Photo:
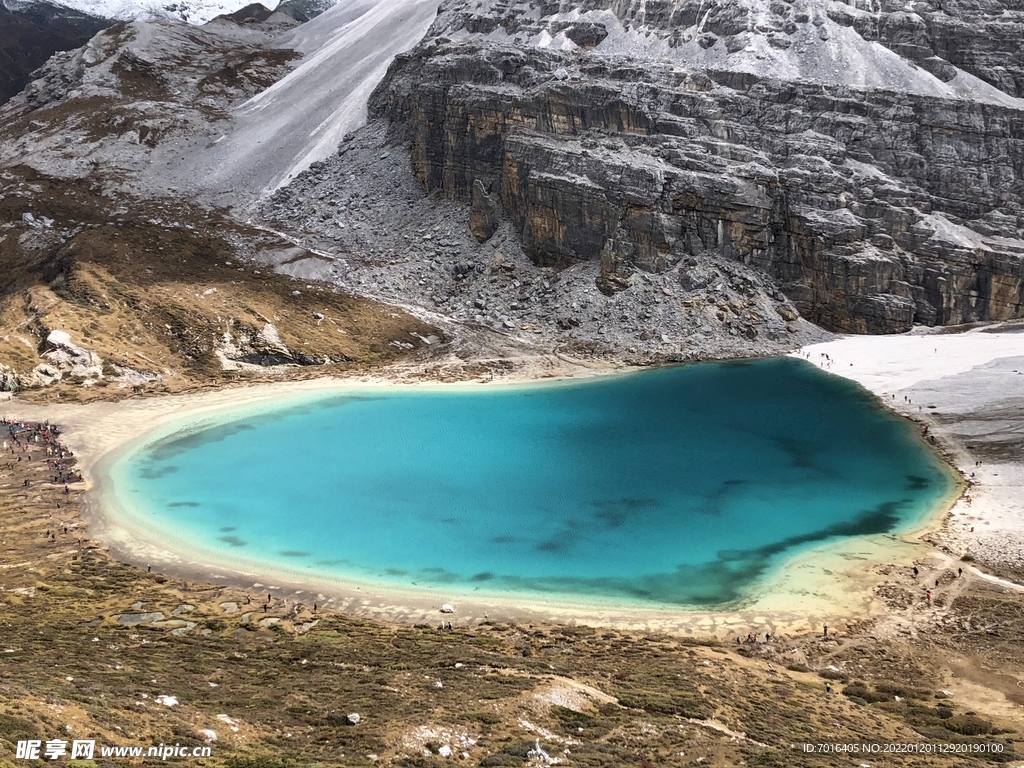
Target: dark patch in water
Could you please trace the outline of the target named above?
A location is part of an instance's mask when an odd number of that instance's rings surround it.
[[[516,537],[509,535],[503,535],[499,536],[489,538],[490,543],[495,544],[509,544],[514,543],[517,541]]]
[[[563,539],[555,538],[542,542],[536,546],[537,550],[542,552],[559,553],[564,553],[568,547],[568,543]]]
[[[301,558],[307,557],[311,556],[311,553],[306,551],[285,550],[278,553],[281,555],[286,557]]]
[[[730,479],[722,482],[720,486],[714,491],[708,494],[704,503],[700,506],[699,511],[706,515],[715,516],[721,515],[723,511],[722,504],[725,498],[747,482],[740,479]]]
[[[717,364],[724,368],[749,368],[758,364],[754,360],[738,359],[735,360],[723,360]]]
[[[179,467],[172,465],[167,465],[157,468],[151,463],[147,463],[139,472],[140,477],[149,480],[155,480],[178,471]]]
[[[628,518],[628,514],[625,510],[605,509],[594,514],[595,519],[603,523],[606,528],[613,529],[621,527],[625,523]]]
[[[458,524],[458,518],[454,517],[445,517],[438,520],[441,522],[447,524]]]
[[[661,506],[661,502],[657,499],[643,498],[624,498],[615,500],[603,500],[592,503],[598,510],[593,517],[607,528],[612,529],[620,527],[628,521],[632,514],[639,510]]]
[[[190,450],[212,443],[219,442],[239,433],[253,430],[260,426],[296,416],[307,415],[325,407],[339,407],[351,402],[371,401],[383,399],[379,397],[340,395],[317,399],[313,402],[302,403],[228,423],[214,424],[197,424],[153,443],[148,448],[148,459],[154,463],[164,462]],[[145,479],[155,479],[163,475],[146,475],[144,470],[141,474]]]
[[[340,407],[355,402],[374,402],[387,399],[381,396],[365,395],[355,395],[347,394],[345,395],[334,395],[327,397],[317,399],[308,410],[303,412],[312,412],[321,408],[329,408]]]
[[[170,508],[190,507],[191,508],[199,507],[201,505],[197,502],[191,501],[187,501],[183,502],[174,502],[167,505]]]
[[[459,575],[451,572],[439,567],[431,567],[419,571],[421,579],[428,582],[449,584],[454,583],[460,580]]]
[[[819,469],[814,461],[820,450],[813,442],[796,438],[776,437],[770,440],[781,450],[789,455],[792,466],[805,469]]]
[[[404,576],[408,574],[408,571],[399,569],[389,568],[385,570],[385,574],[392,576]]]
[[[189,430],[183,431],[152,444],[149,450],[149,457],[154,462],[162,462],[167,461],[189,450],[211,443],[222,441],[233,435],[255,429],[250,423],[240,421],[221,425],[203,428],[199,427]]]
[[[907,475],[906,478],[908,482],[906,490],[911,491],[918,491],[926,489],[930,486],[930,481],[926,478],[915,475]]]
[[[897,511],[904,500],[886,502],[873,509],[864,511],[853,520],[834,524],[813,532],[792,537],[766,546],[744,550],[721,551],[717,560],[699,564],[678,566],[674,572],[656,574],[634,579],[602,578],[587,579],[571,578],[526,578],[515,576],[493,576],[506,587],[544,593],[605,596],[614,595],[668,604],[703,606],[720,606],[739,603],[745,595],[745,591],[753,581],[762,576],[776,556],[793,547],[839,537],[885,534],[901,522]]]
[[[247,542],[235,536],[222,536],[217,539],[222,541],[234,547],[242,547],[247,546]]]
[[[908,500],[882,502],[875,509],[862,511],[854,520],[838,522],[817,531],[790,537],[762,547],[750,550],[733,550],[720,552],[719,557],[726,559],[748,559],[752,557],[771,557],[793,547],[836,537],[861,536],[887,533],[897,526],[900,520],[896,510]]]
[[[237,530],[237,527],[233,526],[225,526],[227,527],[223,527],[219,528],[219,531],[223,533],[228,533]]]
[[[494,574],[490,572],[480,572],[470,577],[469,582],[480,582],[489,581],[494,579]]]

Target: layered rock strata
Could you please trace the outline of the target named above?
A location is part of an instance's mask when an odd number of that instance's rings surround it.
[[[370,115],[390,120],[392,141],[409,142],[414,173],[424,187],[472,205],[474,235],[487,236],[497,206],[511,220],[527,254],[538,265],[561,267],[582,261],[600,263],[602,291],[626,287],[632,272],[676,270],[683,259],[710,253],[755,266],[772,276],[805,317],[830,329],[868,333],[905,331],[915,324],[942,325],[1024,316],[1024,101],[1019,101],[1019,55],[1010,51],[1004,27],[1024,32],[1017,10],[988,21],[998,33],[971,51],[957,50],[949,36],[906,33],[926,16],[828,3],[713,3],[700,18],[693,2],[607,8],[599,1],[581,5],[493,3],[477,11],[456,2],[443,7],[427,41],[395,62],[370,101]]]

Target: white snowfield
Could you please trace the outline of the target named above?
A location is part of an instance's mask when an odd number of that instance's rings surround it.
[[[367,100],[374,87],[380,82],[395,55],[411,48],[422,38],[436,14],[438,0],[342,0],[337,5],[303,25],[283,34],[278,43],[305,55],[298,67],[277,83],[240,106],[234,114],[233,128],[209,147],[195,155],[190,162],[205,191],[240,197],[274,191],[315,162],[333,154],[344,135],[366,124]]]
[[[162,19],[175,19],[194,24],[203,24],[220,15],[232,13],[250,4],[251,0],[48,0],[55,5],[60,5],[91,15],[120,21]],[[32,0],[3,0],[3,4],[7,6],[25,7],[32,5]],[[259,0],[272,11],[278,4],[279,0]]]

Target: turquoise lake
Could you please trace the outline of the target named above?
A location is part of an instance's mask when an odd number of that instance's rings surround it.
[[[839,537],[898,532],[921,524],[956,488],[952,475],[918,437],[914,426],[886,412],[864,389],[793,358],[697,364],[574,382],[501,387],[401,389],[295,397],[251,415],[227,412],[217,424],[175,432],[122,455],[110,469],[117,497],[136,523],[215,553],[322,577],[433,588],[459,595],[479,591],[544,594],[572,599],[706,606],[737,602],[784,557]]]

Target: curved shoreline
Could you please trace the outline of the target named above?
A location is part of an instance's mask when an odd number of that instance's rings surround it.
[[[200,424],[224,412],[256,413],[279,404],[283,398],[396,388],[478,389],[527,384],[555,385],[600,375],[626,372],[625,367],[602,370],[571,370],[561,377],[507,379],[484,385],[472,382],[452,384],[419,383],[407,385],[380,379],[328,379],[237,388],[193,395],[79,407],[78,418],[54,418],[54,410],[74,410],[74,406],[48,407],[48,418],[68,423],[64,436],[80,455],[87,486],[85,521],[90,525],[90,535],[107,545],[118,559],[142,567],[155,566],[160,572],[186,579],[227,583],[245,590],[276,591],[279,596],[369,616],[414,623],[436,623],[441,603],[456,604],[457,614],[449,618],[461,623],[492,619],[592,624],[677,633],[730,636],[760,625],[776,634],[803,631],[828,623],[834,627],[879,611],[872,589],[880,579],[875,570],[880,564],[907,563],[925,554],[923,538],[940,527],[962,492],[962,487],[911,530],[897,534],[856,537],[824,543],[783,556],[759,577],[742,603],[705,608],[625,602],[611,598],[570,599],[566,596],[523,592],[489,593],[477,590],[392,587],[386,583],[349,581],[334,575],[312,574],[198,549],[193,543],[173,542],[133,524],[103,484],[110,483],[107,467],[138,445],[190,425]],[[85,421],[81,409],[91,409],[93,418]]]

